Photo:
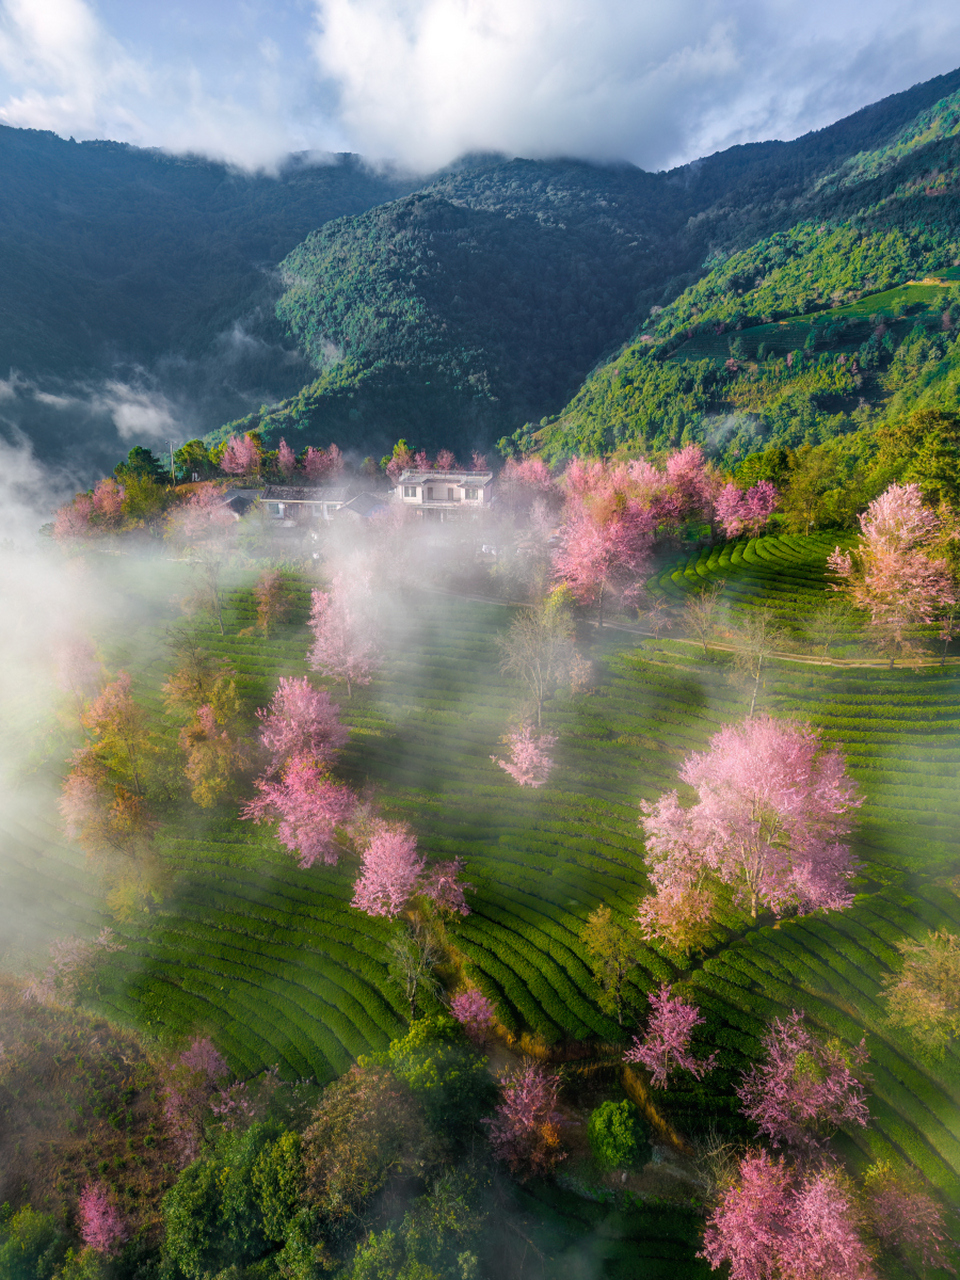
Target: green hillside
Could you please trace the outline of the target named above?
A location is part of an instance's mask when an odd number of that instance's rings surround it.
[[[325,373],[293,399],[231,423],[225,431],[260,429],[272,439],[295,432],[381,446],[403,434],[431,447],[456,437],[461,448],[558,412],[597,361],[636,335],[651,308],[671,304],[642,337],[676,341],[679,329],[708,323],[746,324],[737,307],[759,274],[784,276],[745,304],[787,316],[902,282],[929,265],[948,266],[957,230],[956,202],[950,193],[958,150],[951,126],[955,80],[947,76],[920,95],[903,95],[798,141],[732,149],[668,174],[648,174],[630,167],[480,158],[434,180],[417,195],[327,226],[296,249],[281,265],[287,287],[277,311],[288,332]],[[637,408],[592,404],[600,367],[561,415],[561,427],[548,434],[554,454],[576,447],[607,447],[627,434],[618,419],[635,419]],[[650,415],[682,430],[687,422],[664,412],[682,389],[671,379],[641,396]],[[800,218],[848,229],[848,244],[832,240],[816,254],[804,240]],[[635,347],[628,347],[611,367],[633,366]],[[850,257],[850,238],[862,237],[862,220],[871,235]],[[857,156],[863,162],[840,181],[835,174]],[[706,412],[723,398],[707,394]]]
[[[593,649],[594,691],[548,702],[545,723],[560,735],[557,768],[543,791],[519,790],[490,759],[516,707],[516,691],[499,672],[494,638],[510,621],[508,608],[424,594],[395,632],[380,678],[343,705],[353,733],[343,761],[348,781],[371,788],[385,814],[411,822],[429,858],[464,857],[473,913],[448,927],[467,974],[497,1002],[501,1022],[560,1050],[579,1040],[598,1047],[625,1034],[599,1008],[579,934],[587,915],[602,901],[626,919],[646,886],[636,810],[674,784],[679,761],[747,708],[747,694],[729,679],[725,658],[702,662],[697,646],[606,631]],[[885,1026],[878,1001],[879,978],[903,935],[960,924],[956,780],[960,756],[960,681],[955,667],[911,671],[771,661],[757,706],[809,721],[843,752],[866,797],[853,845],[861,870],[855,907],[743,934],[731,915],[717,924],[706,962],[685,969],[668,953],[647,946],[630,981],[636,1000],[663,979],[680,979],[709,1015],[704,1039],[720,1053],[721,1070],[700,1084],[668,1090],[665,1112],[690,1133],[708,1116],[733,1118],[732,1084],[757,1050],[764,1020],[793,1007],[806,1009],[816,1025],[852,1044],[866,1034],[872,1062],[871,1129],[845,1146],[853,1162],[890,1154],[910,1162],[950,1203],[960,1202],[960,1154],[951,1121],[960,1092],[960,1059],[955,1048],[929,1062]],[[161,845],[178,879],[162,908],[114,925],[126,949],[103,959],[90,998],[96,1011],[165,1041],[202,1027],[243,1075],[277,1063],[286,1078],[331,1079],[362,1053],[384,1046],[403,1024],[402,1001],[386,981],[386,943],[394,926],[363,917],[349,905],[353,867],[300,871],[268,830],[238,821],[227,808],[205,815],[189,806],[167,814]],[[799,627],[822,594],[825,538],[755,540],[662,570],[659,581],[682,590],[693,576],[723,575],[734,609],[769,602]],[[47,936],[77,929],[77,903],[91,932],[101,921],[82,869],[46,819],[7,835],[3,893],[24,902],[42,901]],[[204,630],[203,642],[235,663],[244,699],[262,705],[278,673],[302,673],[307,631],[295,621],[266,641],[238,634],[252,620],[252,596],[239,584],[230,595],[226,636]],[[166,670],[162,608],[136,628],[104,635],[111,664],[131,663],[145,703],[161,719],[160,685]],[[178,570],[173,564],[136,589],[167,598]]]
[[[872,230],[868,224],[805,223],[770,237],[714,266],[705,278],[648,321],[638,339],[592,375],[562,413],[548,424],[516,433],[511,443],[558,457],[574,451],[603,452],[618,448],[660,449],[700,440],[728,466],[764,446],[812,445],[900,420],[919,407],[956,411],[960,306],[960,237],[950,225]]]

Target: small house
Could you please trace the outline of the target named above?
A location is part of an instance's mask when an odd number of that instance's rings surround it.
[[[394,500],[415,510],[421,517],[442,520],[459,519],[476,515],[490,507],[493,491],[493,473],[489,471],[421,471],[408,469],[401,473],[394,487]]]

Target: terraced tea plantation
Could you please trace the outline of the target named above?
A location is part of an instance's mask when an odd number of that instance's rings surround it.
[[[519,691],[499,674],[495,637],[512,616],[506,607],[424,593],[391,602],[383,611],[391,636],[383,669],[373,685],[340,702],[353,732],[341,764],[347,781],[415,829],[429,858],[464,858],[473,914],[448,928],[467,975],[496,1000],[503,1024],[560,1050],[569,1040],[617,1041],[626,1033],[599,1010],[579,934],[588,914],[602,901],[626,918],[645,889],[637,805],[676,785],[676,768],[689,751],[703,748],[719,726],[744,716],[749,700],[720,652],[707,661],[692,643],[650,640],[611,629],[591,633],[594,689],[547,702],[543,723],[558,733],[557,766],[543,790],[518,788],[491,759],[516,717]],[[820,666],[785,660],[770,663],[757,708],[817,724],[828,744],[841,747],[866,797],[853,847],[862,868],[853,909],[742,933],[731,918],[717,928],[705,961],[683,972],[669,955],[646,947],[631,981],[639,1010],[645,992],[662,980],[680,980],[708,1014],[707,1039],[720,1050],[721,1068],[697,1087],[668,1090],[663,1103],[683,1129],[701,1129],[712,1113],[732,1118],[731,1089],[771,1015],[802,1007],[823,1031],[854,1044],[866,1035],[873,1079],[871,1130],[845,1140],[854,1161],[890,1152],[913,1163],[942,1195],[960,1204],[960,1061],[952,1048],[938,1061],[927,1061],[885,1027],[877,990],[898,939],[934,926],[960,929],[960,904],[951,879],[960,869],[960,675],[953,665],[921,670]],[[103,962],[94,998],[102,1012],[166,1039],[207,1030],[242,1075],[277,1063],[285,1076],[329,1079],[402,1030],[405,1005],[387,982],[387,942],[394,928],[350,908],[354,865],[300,871],[270,834],[223,811],[194,811],[164,828],[164,849],[179,878],[163,908],[117,928],[126,948]],[[823,594],[822,566],[833,539],[763,539],[706,554],[662,573],[660,584],[679,593],[702,578],[723,577],[734,608],[768,601],[795,623]],[[303,674],[307,640],[302,614],[267,640],[237,634],[253,621],[249,586],[231,593],[225,639],[208,627],[205,641],[233,661],[251,707],[267,702],[278,674]],[[89,882],[50,824],[16,834],[21,850],[5,875],[46,902],[49,927],[77,918],[92,931],[100,924]],[[111,663],[135,670],[145,702],[161,716],[160,685],[168,668],[162,609],[137,629],[118,629],[111,641]]]

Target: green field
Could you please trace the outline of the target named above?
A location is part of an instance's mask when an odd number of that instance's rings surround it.
[[[497,1001],[505,1026],[538,1034],[545,1043],[617,1040],[619,1027],[599,1010],[578,934],[589,912],[603,901],[626,918],[645,887],[636,809],[674,785],[680,761],[725,723],[745,715],[747,696],[730,679],[724,655],[702,663],[695,645],[650,641],[611,629],[592,633],[595,691],[547,703],[544,723],[560,734],[557,768],[542,791],[519,789],[490,759],[517,709],[518,693],[499,673],[494,638],[512,616],[506,607],[423,593],[391,604],[392,635],[384,668],[375,683],[341,704],[354,733],[341,761],[348,781],[370,793],[386,814],[410,821],[430,858],[464,857],[473,914],[449,927],[470,976]],[[960,1204],[960,1060],[952,1048],[939,1063],[924,1062],[882,1025],[877,984],[897,939],[933,926],[960,927],[960,902],[950,879],[960,868],[960,675],[954,666],[918,671],[818,666],[783,660],[771,662],[757,708],[815,723],[829,744],[842,747],[866,798],[853,848],[862,866],[854,908],[743,934],[721,922],[704,963],[685,973],[653,947],[643,950],[633,981],[637,998],[663,979],[682,979],[709,1016],[708,1037],[721,1051],[722,1069],[695,1088],[669,1090],[664,1104],[688,1130],[732,1111],[730,1087],[756,1047],[766,1018],[794,1007],[807,1009],[816,1025],[853,1043],[865,1034],[871,1055],[874,1127],[847,1144],[854,1159],[892,1150],[913,1163],[946,1198]],[[241,1075],[277,1062],[284,1076],[331,1079],[362,1052],[385,1045],[404,1025],[402,1003],[386,982],[386,943],[392,928],[349,907],[354,866],[300,871],[265,828],[197,810],[164,830],[164,849],[178,873],[175,891],[161,909],[117,929],[127,946],[101,967],[95,1001],[103,1013],[165,1039],[207,1029]],[[785,615],[798,616],[823,592],[822,565],[830,539],[764,539],[700,556],[660,575],[679,592],[703,576],[723,576],[734,605],[774,600]],[[3,891],[42,905],[45,935],[96,929],[102,921],[89,877],[48,816],[7,834]],[[226,639],[208,628],[209,646],[232,657],[251,705],[266,703],[278,673],[303,673],[307,636],[302,616],[267,641],[235,634],[253,617],[249,589],[238,586],[229,599]],[[166,610],[144,611],[140,629],[125,625],[106,638],[111,664],[130,663],[148,704],[160,712],[160,686],[169,662],[162,644]]]
[[[754,359],[761,343],[769,356],[784,356],[805,346],[813,327],[828,340],[831,352],[855,352],[870,335],[877,322],[883,320],[900,341],[917,323],[937,328],[943,308],[955,298],[954,268],[937,273],[937,277],[948,283],[911,283],[864,297],[853,303],[761,325],[751,325],[733,333],[698,333],[671,352],[669,360],[678,361],[708,358],[720,361],[730,359],[730,336],[740,338],[747,359]]]

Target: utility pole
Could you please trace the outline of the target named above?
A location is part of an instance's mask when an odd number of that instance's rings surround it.
[[[175,486],[176,480],[175,476],[174,457],[174,451],[172,442],[168,442],[170,454],[170,468],[171,484]]]

